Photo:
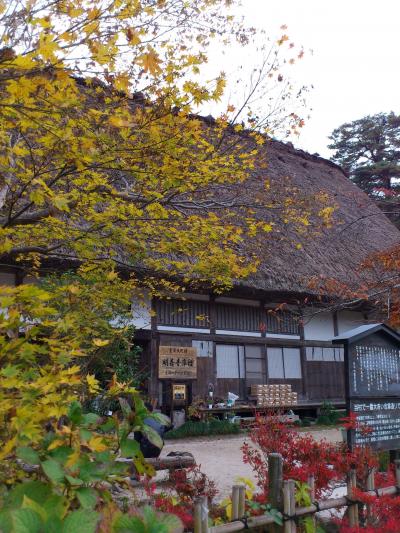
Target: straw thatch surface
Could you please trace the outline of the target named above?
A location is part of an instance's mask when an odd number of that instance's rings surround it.
[[[290,225],[280,228],[281,232],[246,245],[249,251],[255,251],[260,259],[260,263],[257,273],[245,281],[241,285],[267,291],[275,290],[282,291],[308,292],[310,279],[319,276],[326,278],[334,278],[352,286],[361,284],[366,273],[360,271],[360,264],[370,254],[400,243],[400,233],[368,196],[352,183],[341,169],[333,163],[318,156],[294,149],[292,145],[270,140],[265,146],[268,160],[267,174],[273,182],[278,183],[287,177],[304,193],[314,194],[317,190],[326,190],[330,197],[331,206],[336,204],[333,226],[329,228],[322,228],[319,235],[312,231],[300,237],[292,232]],[[294,244],[300,242],[303,248],[297,249]]]

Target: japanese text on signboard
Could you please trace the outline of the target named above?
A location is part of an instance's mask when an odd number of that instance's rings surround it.
[[[400,394],[400,352],[398,348],[369,345],[357,345],[352,352],[351,364],[350,367],[351,379],[350,384],[352,396],[383,396],[396,395]]]
[[[374,448],[387,449],[395,449],[399,447],[400,439],[400,400],[386,400],[377,399],[368,401],[351,401],[351,409],[357,416],[358,427],[353,434],[353,444],[360,446],[370,446]]]
[[[159,346],[159,379],[195,379],[197,376],[197,353],[196,348],[177,346]]]

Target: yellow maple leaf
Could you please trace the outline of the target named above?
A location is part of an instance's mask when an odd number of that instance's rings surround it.
[[[100,452],[104,451],[108,449],[107,445],[104,442],[103,438],[99,436],[96,436],[91,438],[87,444],[90,449],[95,452]]]
[[[39,38],[38,51],[42,57],[46,60],[52,60],[52,61],[56,60],[55,52],[59,49],[58,45],[52,38],[49,34],[42,33]]]
[[[64,445],[65,444],[64,440],[60,439],[55,439],[48,447],[48,451],[52,450]]]
[[[149,72],[150,74],[155,75],[161,73],[161,61],[156,51],[151,47],[150,47],[147,53],[140,55],[137,60],[137,63],[142,66],[145,72]]]
[[[106,339],[102,339],[96,338],[92,341],[95,346],[99,347],[103,347],[109,344],[110,341]]]
[[[89,390],[91,393],[95,393],[99,391],[100,389],[100,387],[98,381],[95,377],[94,375],[87,374],[86,379],[88,386]]]

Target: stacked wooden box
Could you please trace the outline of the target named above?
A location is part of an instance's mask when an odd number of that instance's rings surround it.
[[[298,400],[296,392],[292,392],[290,384],[268,385],[262,384],[264,385],[251,385],[251,395],[256,397],[258,407],[284,407],[296,405]]]

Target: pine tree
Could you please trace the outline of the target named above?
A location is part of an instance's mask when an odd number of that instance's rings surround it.
[[[330,138],[332,142],[328,147],[335,150],[333,160],[339,164],[349,173],[350,177],[355,183],[372,197],[379,201],[392,199],[398,196],[400,191],[400,116],[392,112],[387,114],[381,113],[372,116],[368,116],[352,122],[343,124],[332,132]]]

